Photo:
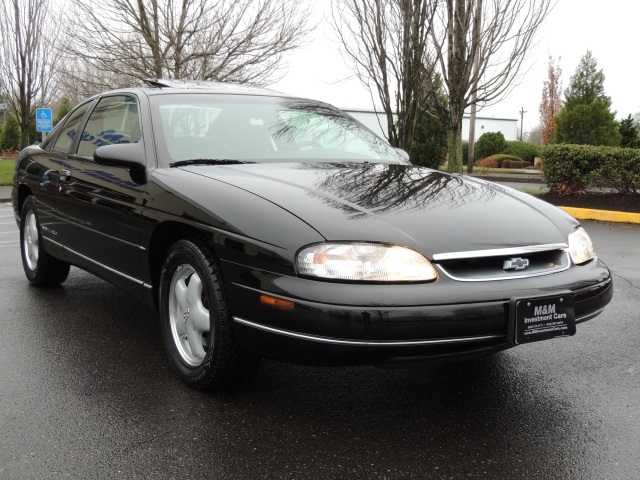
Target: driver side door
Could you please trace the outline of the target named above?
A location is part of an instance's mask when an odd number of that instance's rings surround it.
[[[136,290],[142,276],[141,267],[141,215],[145,185],[135,183],[128,168],[98,165],[92,157],[97,148],[104,145],[142,142],[138,103],[134,96],[121,94],[101,98],[88,117],[75,149],[68,157],[60,176],[61,193],[58,202],[58,211],[64,223],[62,237],[73,258],[73,262],[97,273],[129,291]]]

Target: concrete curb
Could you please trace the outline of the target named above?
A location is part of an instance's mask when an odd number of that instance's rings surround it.
[[[485,175],[479,174],[471,174],[470,177],[477,178],[483,180],[499,183],[501,182],[520,183],[528,183],[545,184],[540,175],[513,174],[503,175],[495,175],[489,174]]]
[[[640,224],[640,214],[636,213],[600,210],[581,208],[560,206],[559,208],[575,218],[581,220],[596,220],[610,222]]]
[[[0,203],[10,202],[11,200],[11,195],[12,187],[10,186],[0,186]]]

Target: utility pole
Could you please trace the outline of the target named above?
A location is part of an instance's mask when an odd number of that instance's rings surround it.
[[[528,112],[524,111],[524,107],[522,107],[519,113],[520,113],[521,119],[521,126],[520,137],[520,141],[523,141],[523,115]]]

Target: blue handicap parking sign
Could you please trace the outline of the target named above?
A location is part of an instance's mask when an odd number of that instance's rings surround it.
[[[52,110],[49,108],[36,108],[36,130],[39,132],[50,132],[53,127],[52,114]]]

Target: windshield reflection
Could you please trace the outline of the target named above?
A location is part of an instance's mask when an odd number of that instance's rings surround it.
[[[352,154],[359,154],[368,160],[376,160],[386,158],[397,160],[397,155],[384,140],[365,128],[354,119],[342,112],[328,105],[310,101],[298,100],[285,102],[285,108],[277,112],[275,116],[276,120],[269,129],[278,145],[297,145],[299,149],[308,151],[318,149],[342,151]]]
[[[200,93],[196,95],[175,94],[153,97],[155,122],[163,130],[157,137],[165,165],[178,161],[197,159],[219,159],[244,160],[261,163],[266,162],[305,162],[340,161],[380,163],[404,163],[398,153],[379,137],[348,115],[329,105],[308,100],[283,98]]]

